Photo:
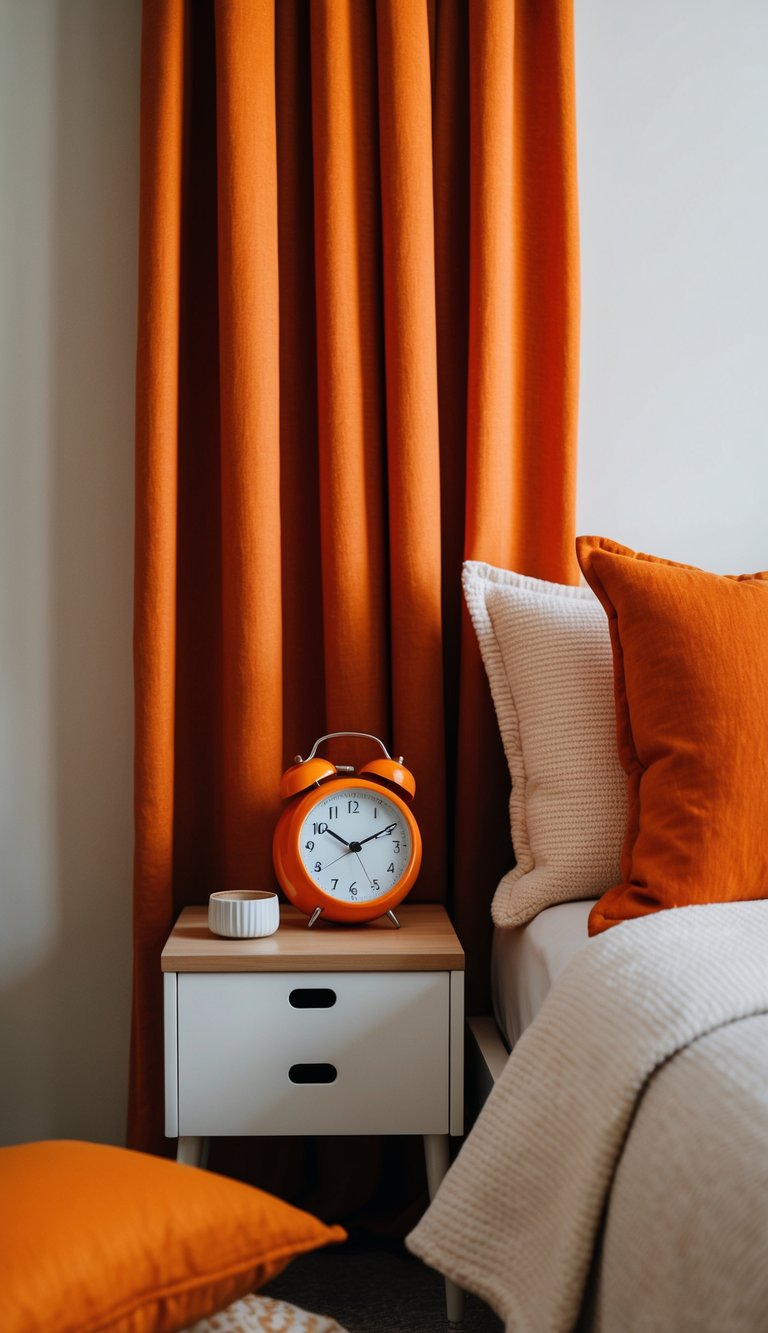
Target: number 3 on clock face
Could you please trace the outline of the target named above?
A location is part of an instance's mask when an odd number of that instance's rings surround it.
[[[337,900],[362,903],[379,898],[396,887],[411,861],[411,840],[405,819],[394,803],[384,793],[347,785],[343,791],[330,793],[316,802],[302,822],[299,835],[299,851],[306,873],[322,891]]]

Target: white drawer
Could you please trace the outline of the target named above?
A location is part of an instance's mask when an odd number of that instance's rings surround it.
[[[178,1134],[183,1135],[357,1134],[447,1133],[449,1128],[449,972],[316,973],[180,973],[177,980],[178,1084]],[[290,998],[295,991],[332,991],[333,1003],[326,1007],[295,1007]],[[333,1077],[329,1082],[294,1082],[294,1078]],[[332,1070],[302,1070],[297,1066],[332,1066]]]

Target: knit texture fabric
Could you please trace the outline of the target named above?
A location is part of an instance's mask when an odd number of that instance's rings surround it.
[[[768,965],[768,901],[682,907],[623,924],[591,941],[570,963],[516,1047],[434,1202],[407,1241],[409,1248],[429,1264],[486,1300],[515,1332],[572,1330],[579,1315],[604,1210],[609,1203],[604,1270],[596,1307],[606,1312],[604,1329],[674,1329],[733,1333],[763,1327],[768,1306],[768,1268],[764,1261],[768,1219]],[[703,1157],[696,1207],[704,1213],[691,1241],[692,1202],[681,1185],[697,1171]],[[625,1184],[610,1195],[617,1167]],[[619,1289],[630,1273],[630,1297]]]
[[[468,560],[463,569],[464,594],[484,662],[511,777],[510,824],[516,865],[500,881],[491,908],[496,926],[521,926],[546,907],[565,901],[596,898],[617,881],[626,822],[626,780],[617,752],[611,643],[607,620],[601,605],[589,588],[550,583]]]

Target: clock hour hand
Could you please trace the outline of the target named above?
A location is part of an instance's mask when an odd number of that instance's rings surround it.
[[[338,841],[342,843],[347,847],[351,846],[347,841],[338,835],[332,830],[327,827],[323,830]]]
[[[397,823],[392,823],[374,834],[368,836],[360,841],[360,846],[369,841],[374,840],[382,836],[392,833],[397,826]]]

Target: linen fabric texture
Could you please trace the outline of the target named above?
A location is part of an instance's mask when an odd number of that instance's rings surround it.
[[[129,1142],[163,1151],[161,950],[180,907],[206,902],[210,892],[268,885],[282,769],[319,735],[348,728],[381,735],[415,772],[425,859],[413,900],[450,901],[466,951],[475,1011],[487,1005],[491,893],[505,865],[504,791],[494,785],[496,838],[487,836],[488,800],[475,775],[505,772],[492,709],[457,579],[463,557],[480,557],[549,579],[579,580],[574,550],[579,292],[572,1],[475,3],[351,0],[309,5],[292,0],[205,4],[147,0],[143,5],[136,443],[135,713],[136,723],[135,966]],[[336,1164],[356,1194],[373,1166],[368,1150]]]
[[[617,754],[610,639],[602,607],[589,588],[547,582],[469,560],[463,567],[463,590],[488,677],[512,784],[509,802],[511,835],[516,862],[498,884],[491,909],[496,926],[520,926],[549,906],[567,901],[599,897],[616,880],[626,822],[626,780]]]
[[[0,1149],[0,1176],[3,1206],[0,1212],[0,1282],[3,1333],[172,1333],[225,1307],[278,1274],[295,1255],[347,1238],[346,1233],[261,1191],[214,1174],[128,1150],[84,1142],[47,1141]]]
[[[585,576],[607,613],[612,643],[619,755],[628,779],[628,816],[619,879],[603,896],[590,914],[589,931],[593,935],[621,921],[683,905],[766,898],[768,889],[768,572],[728,577],[638,552],[602,537],[585,536],[577,539],[577,556]]]

